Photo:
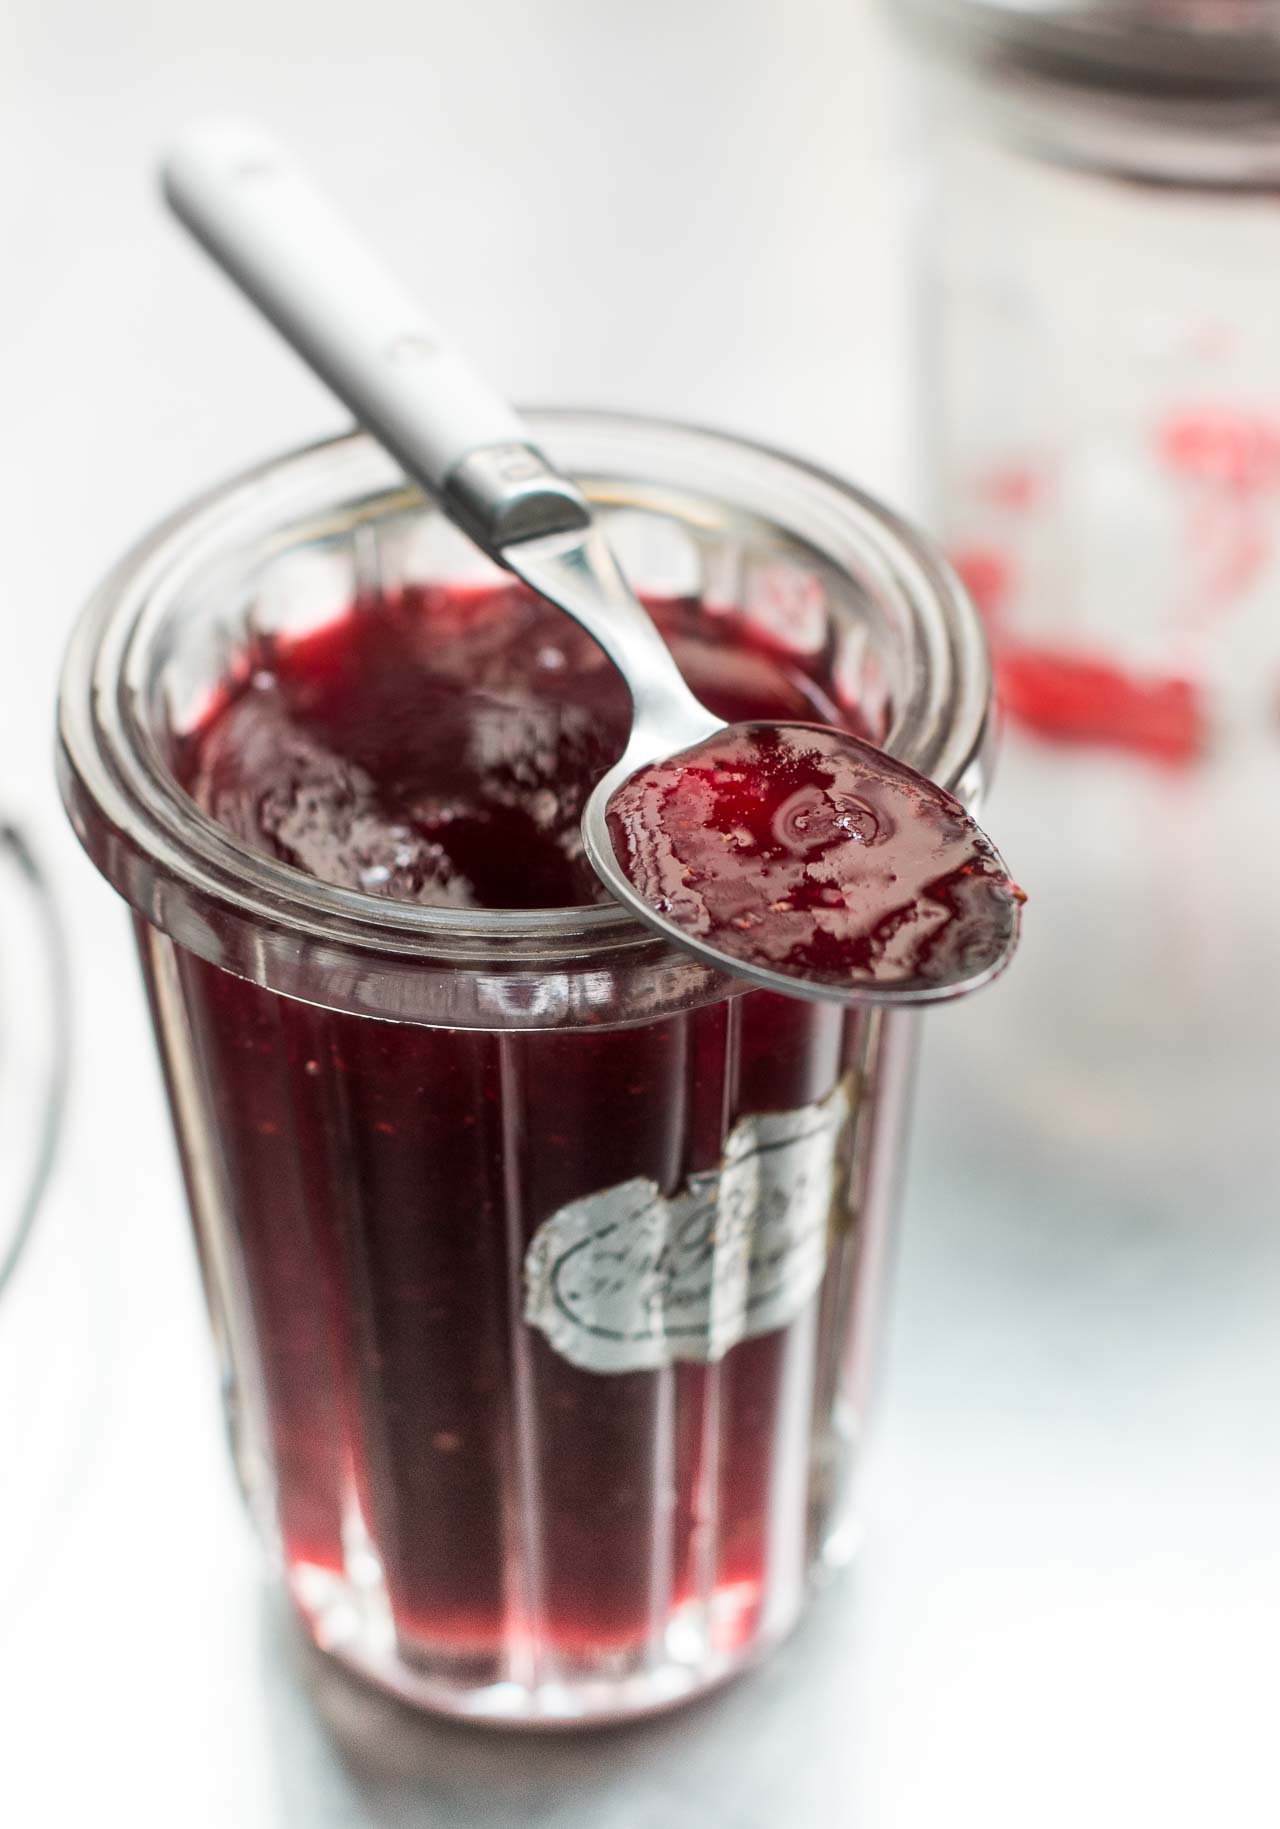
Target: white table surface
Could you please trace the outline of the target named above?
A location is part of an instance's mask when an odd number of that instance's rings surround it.
[[[929,1021],[882,1420],[860,1558],[772,1663],[709,1702],[654,1724],[574,1739],[500,1737],[422,1720],[321,1669],[281,1617],[231,1486],[175,1166],[122,912],[63,830],[48,763],[57,659],[78,606],[111,559],[159,513],[232,468],[339,423],[328,401],[167,226],[148,175],[168,132],[194,112],[242,112],[269,121],[367,222],[442,320],[518,398],[617,405],[715,422],[802,449],[897,497],[905,492],[903,174],[890,59],[869,0],[474,0],[453,9],[432,0],[8,1],[0,12],[0,499],[7,503],[0,712],[0,800],[30,823],[71,913],[78,1028],[72,1113],[52,1198],[0,1316],[0,1821],[9,1829],[265,1829],[341,1825],[579,1829],[903,1829],[1275,1823],[1280,1812],[1280,1213],[1275,734],[1230,751],[1189,784],[1137,767],[1008,745],[990,821],[1032,893],[1023,958],[1001,988]]]

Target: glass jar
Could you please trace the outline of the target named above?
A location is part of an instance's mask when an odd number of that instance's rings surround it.
[[[97,867],[132,905],[221,1363],[233,1451],[246,1497],[316,1644],[411,1702],[477,1718],[529,1724],[623,1717],[688,1697],[727,1676],[791,1628],[813,1579],[848,1551],[848,1482],[861,1440],[911,1055],[912,1019],[743,991],[606,906],[495,912],[417,906],[323,883],[247,849],[205,817],[175,781],[174,751],[257,633],[316,628],[373,593],[498,575],[356,434],[269,463],[174,517],[124,561],[85,612],[66,660],[60,711],[60,780],[74,826]],[[732,610],[872,723],[893,751],[973,801],[983,780],[990,680],[980,628],[953,578],[906,527],[850,487],[767,450],[670,424],[586,414],[537,413],[535,435],[600,506],[640,590],[699,598],[702,617]]]
[[[1236,732],[1271,727],[1280,697],[1280,647],[1271,606],[1280,587],[1280,348],[1272,324],[1280,270],[1280,7],[1275,0],[1096,0],[1031,5],[1026,0],[896,0],[920,44],[922,163],[928,178],[919,245],[917,363],[931,521],[978,602],[992,638],[1000,696],[1012,719],[1040,734],[1189,762]]]

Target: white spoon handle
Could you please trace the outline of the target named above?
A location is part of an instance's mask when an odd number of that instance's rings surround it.
[[[515,412],[479,379],[417,306],[267,136],[248,126],[218,122],[194,126],[182,136],[163,166],[163,193],[177,217],[378,441],[491,552],[514,539],[585,525],[589,515],[580,493],[547,466]]]

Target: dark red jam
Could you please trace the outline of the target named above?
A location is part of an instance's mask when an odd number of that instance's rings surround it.
[[[630,705],[620,677],[595,644],[564,615],[539,604],[521,586],[484,590],[422,591],[405,600],[366,606],[312,634],[264,648],[223,691],[184,749],[179,772],[202,809],[244,842],[325,881],[400,900],[454,908],[527,909],[580,905],[609,899],[584,855],[578,824],[592,785],[623,749]],[[735,620],[703,616],[694,601],[674,600],[650,605],[695,691],[726,720],[759,717],[849,719],[799,666],[740,643]]]
[[[261,1412],[270,1496],[296,1595],[350,1571],[353,1553],[377,1560],[403,1656],[491,1659],[526,1641],[572,1656],[643,1656],[686,1602],[709,1606],[713,1641],[729,1651],[778,1618],[778,1596],[801,1592],[805,1557],[821,1530],[825,1493],[845,1452],[827,1440],[846,1367],[859,1360],[854,1292],[868,1218],[846,1219],[870,1135],[892,1128],[891,1100],[874,1103],[874,1018],[759,991],[627,1027],[465,1030],[374,1020],[285,998],[176,949],[173,967],[213,1162],[186,1161],[194,1206],[213,1178],[232,1238],[254,1343],[255,1376],[238,1401]],[[538,908],[600,899],[577,834],[583,797],[623,745],[629,706],[616,674],[586,636],[516,586],[417,591],[365,604],[312,634],[258,643],[178,748],[177,771],[199,804],[241,842],[334,884],[441,907]],[[840,1169],[822,1279],[783,1324],[741,1339],[713,1361],[616,1372],[575,1364],[523,1318],[525,1256],[540,1228],[569,1204],[640,1178],[669,1200],[723,1162],[727,1140],[764,1114],[805,1112],[848,1098],[862,1139]],[[860,720],[829,695],[830,653],[803,664],[752,645],[738,622],[683,599],[651,606],[691,685],[725,719]],[[157,1006],[166,992],[144,947]]]
[[[833,729],[769,724],[736,727],[634,775],[610,800],[608,818],[614,849],[628,877],[648,903],[684,931],[750,965],[841,988],[858,982],[921,990],[986,970],[1005,957],[1016,931],[1021,898],[993,847],[954,797],[882,751]]]

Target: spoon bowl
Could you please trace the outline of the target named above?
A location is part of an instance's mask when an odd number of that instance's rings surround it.
[[[781,737],[803,756],[817,743],[877,786],[883,820],[886,798],[904,806],[908,819],[918,823],[919,790],[902,764],[892,771],[886,796],[885,758],[847,732],[824,725],[725,726],[685,754],[634,767],[626,755],[596,785],[583,812],[582,833],[589,861],[615,898],[685,951],[751,985],[809,999],[854,1004],[925,1004],[948,1000],[980,988],[1004,971],[1017,947],[1020,899],[1001,860],[955,799],[934,788],[935,807],[946,811],[949,844],[974,838],[981,867],[974,870],[972,842],[965,864],[938,863],[901,888],[884,879],[902,875],[900,855],[891,871],[853,830],[837,839],[835,850],[856,857],[859,869],[845,873],[841,886],[854,906],[852,920],[831,884],[808,884],[833,900],[834,908],[781,907],[762,884],[781,867],[805,889],[805,850],[778,819],[773,845],[751,845],[744,860],[739,844],[703,847],[699,861],[711,860],[694,894],[683,892],[691,922],[663,908],[677,900],[662,893],[662,877],[688,883],[678,855],[666,858],[652,893],[638,887],[623,861],[628,835],[615,810],[624,792],[646,773],[663,778],[666,792],[680,794],[680,772],[697,773],[707,750],[740,746],[744,737],[762,731]],[[968,930],[957,947],[954,943],[956,885],[967,902]],[[840,877],[827,845],[814,846],[818,868]],[[815,963],[815,941],[841,960]],[[734,833],[714,832],[714,838],[733,841]],[[794,893],[794,882],[774,886]],[[704,930],[710,914],[714,939]],[[717,869],[721,855],[731,868]]]

